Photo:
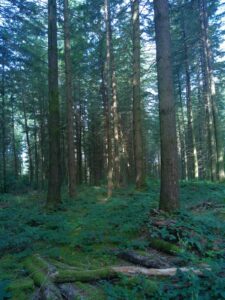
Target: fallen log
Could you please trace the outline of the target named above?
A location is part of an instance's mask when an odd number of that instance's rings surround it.
[[[112,267],[115,272],[122,273],[128,275],[136,275],[155,276],[163,276],[167,277],[174,276],[179,269],[182,272],[192,272],[196,274],[197,275],[202,276],[203,274],[202,270],[191,268],[186,267],[176,268],[157,269],[151,268],[153,269],[142,268],[144,267],[125,266],[120,266],[122,267]],[[210,270],[208,267],[207,270]]]
[[[55,285],[50,278],[50,273],[48,269],[48,264],[41,258],[37,256],[34,256],[27,259],[24,264],[35,284],[37,286],[40,288],[39,293],[40,293],[39,298],[43,300],[63,300],[63,299],[59,290]],[[52,272],[51,275],[53,274]]]
[[[149,277],[154,276],[161,276],[163,277],[174,276],[179,269],[182,272],[192,272],[202,277],[203,273],[200,269],[188,268],[188,267],[159,269],[151,268],[150,269],[142,267],[128,266],[113,266],[111,267],[93,270],[81,271],[72,271],[70,270],[60,271],[56,274],[55,274],[53,279],[55,283],[72,282],[80,281],[81,282],[86,282],[95,281],[103,279],[109,279],[118,277],[121,275],[133,276],[136,275],[144,275]],[[209,267],[205,269],[210,270]]]
[[[63,299],[59,291],[59,290],[55,284],[59,284],[75,282],[88,282],[95,281],[103,279],[109,279],[119,277],[121,274],[129,276],[137,275],[154,276],[174,276],[179,269],[182,272],[188,272],[190,271],[198,275],[203,275],[202,271],[191,267],[171,268],[157,269],[159,268],[148,268],[132,266],[113,266],[92,270],[85,270],[81,271],[73,270],[64,270],[60,269],[56,270],[53,266],[54,272],[45,273],[47,270],[45,269],[49,264],[41,258],[35,257],[27,260],[25,265],[30,273],[33,280],[36,285],[42,288],[46,295],[46,298],[41,299]],[[205,269],[210,270],[209,268],[205,267]],[[37,263],[35,266],[35,262]]]
[[[111,267],[104,267],[106,268],[102,268],[94,270],[76,271],[78,270],[60,270],[55,274],[54,274],[52,278],[55,283],[62,283],[79,281],[80,282],[88,282],[95,281],[103,279],[109,279],[113,278],[118,277],[118,273],[114,271],[115,270]]]
[[[149,268],[166,268],[171,266],[165,259],[157,257],[151,258],[153,257],[141,255],[133,251],[124,251],[122,252],[117,253],[117,256],[122,259],[130,262],[134,264]]]

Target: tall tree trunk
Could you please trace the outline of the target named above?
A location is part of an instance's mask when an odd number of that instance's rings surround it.
[[[222,182],[225,181],[224,161],[224,154],[223,139],[220,122],[218,114],[218,109],[216,99],[213,99],[213,114],[214,118],[215,136],[216,140],[217,156],[217,177],[221,183]],[[213,84],[214,85],[215,85],[214,81]],[[212,96],[215,97],[215,95]]]
[[[46,160],[47,162],[46,155],[46,129],[45,131],[46,127],[45,124],[46,124],[45,105],[45,98],[43,95],[41,98],[40,96],[39,105],[40,114],[39,121],[39,128],[40,128],[39,132],[40,150],[40,168],[41,186],[42,190],[44,187],[47,172],[46,171]]]
[[[112,95],[112,100],[111,107],[113,119],[113,128],[114,146],[113,157],[112,161],[114,162],[113,170],[114,174],[114,181],[115,187],[119,187],[120,181],[120,166],[122,149],[121,148],[121,144],[120,121],[118,111],[117,87],[116,80],[116,76],[114,62],[114,57],[112,41],[111,15],[110,10],[110,4],[109,0],[104,0],[105,19],[106,31],[106,40],[107,62],[107,69],[108,81],[107,79],[109,93],[107,94]],[[112,169],[108,172],[111,173]],[[110,174],[107,175],[111,176]]]
[[[107,183],[108,197],[112,197],[113,185],[113,165],[112,144],[112,138],[111,117],[111,107],[108,90],[107,87],[107,82],[106,78],[107,76],[105,71],[107,70],[103,64],[101,73],[102,79],[102,89],[101,87],[102,93],[104,111],[104,115],[105,131],[107,143]]]
[[[83,145],[84,154],[83,165],[83,175],[84,183],[87,184],[89,183],[89,174],[88,161],[87,146],[85,142]],[[82,139],[85,140],[86,138],[86,133],[85,126],[82,126]]]
[[[186,32],[186,27],[183,10],[182,11],[182,20],[183,42],[184,48],[185,68],[186,90],[187,115],[187,153],[188,173],[188,177],[189,179],[198,178],[198,164],[196,147],[195,143],[195,139],[193,121],[192,101],[191,92],[190,67],[189,64],[189,57]]]
[[[203,84],[203,95],[206,109],[206,113],[208,130],[209,154],[210,158],[211,180],[214,181],[217,179],[217,151],[216,147],[215,128],[213,113],[213,101],[211,85],[212,81],[212,75],[211,62],[209,45],[208,26],[208,21],[206,1],[204,0],[199,0],[200,20],[201,29],[202,53],[202,62]]]
[[[12,128],[12,144],[13,152],[14,166],[14,170],[15,178],[18,179],[19,171],[18,163],[17,148],[16,144],[15,129],[15,118],[14,105],[13,101],[14,101],[13,97],[11,97],[11,112]]]
[[[178,74],[178,85],[179,95],[180,113],[178,116],[178,122],[179,122],[178,126],[180,138],[181,150],[181,164],[182,168],[181,173],[181,178],[186,180],[188,179],[187,168],[187,160],[186,133],[184,113],[182,97],[182,92],[180,76]]]
[[[34,148],[35,152],[34,150],[35,166],[35,185],[38,190],[39,187],[39,159],[38,142],[38,130],[36,118],[36,114],[34,110]]]
[[[57,17],[56,0],[48,0],[48,61],[49,75],[48,79],[49,87],[49,165],[48,184],[47,207],[53,208],[57,206],[61,201],[61,193],[60,158],[60,128],[59,105],[58,82],[58,64],[57,41]]]
[[[156,35],[157,70],[158,76],[159,103],[160,121],[161,151],[161,180],[160,201],[159,205],[160,209],[167,211],[174,211],[179,208],[178,173],[178,157],[177,148],[176,125],[174,93],[171,57],[171,45],[168,0],[154,0],[155,25]]]
[[[68,174],[69,196],[74,197],[76,193],[76,164],[75,160],[74,129],[74,109],[73,105],[72,86],[72,76],[71,53],[70,31],[69,22],[69,7],[68,0],[64,0],[64,39],[65,61],[65,69],[66,91],[67,113],[67,146],[68,152],[67,156],[68,170]]]
[[[112,35],[111,28],[110,11],[109,0],[104,0],[104,12],[106,31],[106,74],[107,98],[104,98],[104,101],[106,101],[106,116],[107,136],[108,158],[108,170],[107,174],[108,186],[108,197],[111,197],[114,185],[113,182],[113,174],[116,166],[116,173],[118,173],[118,158],[115,166],[112,162],[115,161],[115,156],[119,157],[117,153],[113,155],[112,140],[112,131],[111,126],[112,128],[111,111],[111,106],[113,106],[113,101],[117,100],[115,87],[112,82],[112,56],[111,58],[112,52],[112,47],[111,43]],[[115,94],[113,94],[114,99],[111,100],[111,92]],[[114,150],[118,152],[117,150],[118,148],[116,144]],[[115,106],[113,112],[115,114]],[[114,132],[116,128],[114,125]],[[113,86],[113,92],[111,90]],[[115,176],[119,176],[118,174]]]
[[[199,166],[199,178],[202,179],[206,179],[207,177],[207,170],[206,166],[207,156],[207,150],[205,150],[206,146],[206,140],[205,138],[207,135],[206,121],[204,100],[202,96],[201,80],[200,71],[201,73],[200,66],[197,71],[197,82],[198,84],[197,89],[198,89],[197,93],[198,105],[197,126],[198,130],[198,144],[197,151]],[[201,62],[199,62],[199,67],[201,64]]]
[[[80,81],[78,78],[77,83],[78,81],[77,90],[77,94],[78,98],[76,102],[77,103],[76,110],[76,141],[77,161],[77,176],[76,176],[78,185],[79,184],[82,184],[83,178],[83,171],[82,152],[82,124],[83,108],[81,96],[80,85]]]
[[[2,192],[5,193],[7,192],[7,188],[6,179],[7,181],[6,174],[6,131],[5,108],[5,66],[6,52],[6,48],[5,41],[3,46],[2,61],[2,96],[1,111],[2,109],[1,118],[2,140],[2,164],[3,168],[2,173],[2,177],[3,181],[2,186]]]
[[[139,7],[139,0],[131,0],[132,20],[133,38],[132,36],[133,42],[133,83],[132,81],[133,89],[133,123],[134,145],[134,152],[136,180],[136,188],[139,189],[143,188],[146,184],[145,180],[144,163],[143,143],[142,120],[141,104],[140,83],[140,30]]]
[[[31,143],[30,139],[29,130],[27,114],[27,110],[24,98],[22,95],[23,115],[24,113],[24,126],[26,138],[27,146],[28,155],[29,165],[29,176],[30,184],[34,183],[33,182],[33,177],[34,173],[33,162],[32,154]]]

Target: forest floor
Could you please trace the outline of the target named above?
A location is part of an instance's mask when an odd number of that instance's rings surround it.
[[[106,200],[106,190],[102,187],[80,187],[77,199],[69,201],[65,195],[63,203],[59,211],[52,213],[44,212],[44,194],[34,192],[24,195],[0,195],[0,299],[24,300],[29,299],[45,299],[46,295],[40,296],[46,286],[58,278],[50,274],[59,270],[70,281],[74,281],[66,292],[68,297],[55,299],[113,300],[174,299],[225,299],[225,185],[206,182],[181,182],[181,198],[182,208],[178,214],[169,216],[157,210],[159,194],[159,183],[155,181],[149,181],[149,189],[144,192],[138,192],[132,187],[115,191],[112,199]],[[145,276],[137,270],[156,269],[168,269],[178,268],[175,276]],[[118,275],[111,272],[114,266],[135,266],[137,272],[132,277],[122,273]],[[182,272],[182,267],[187,267],[189,272]],[[96,270],[87,274],[86,270]],[[39,271],[43,276],[36,276]],[[61,278],[60,282],[68,281]],[[50,271],[45,270],[49,265]],[[60,291],[64,290],[61,284]],[[39,263],[35,262],[40,259]]]

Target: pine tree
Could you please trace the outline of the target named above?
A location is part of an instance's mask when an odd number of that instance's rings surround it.
[[[156,39],[157,67],[158,77],[159,103],[160,123],[161,151],[161,178],[160,201],[159,207],[163,210],[168,211],[173,211],[179,208],[178,177],[178,156],[177,151],[176,128],[175,109],[173,81],[172,71],[171,52],[171,48],[168,1],[166,0],[155,0],[154,3],[155,23]]]

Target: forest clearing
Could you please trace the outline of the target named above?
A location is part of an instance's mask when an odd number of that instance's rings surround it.
[[[223,0],[0,0],[0,300],[175,300],[225,300],[225,69],[225,4]]]

